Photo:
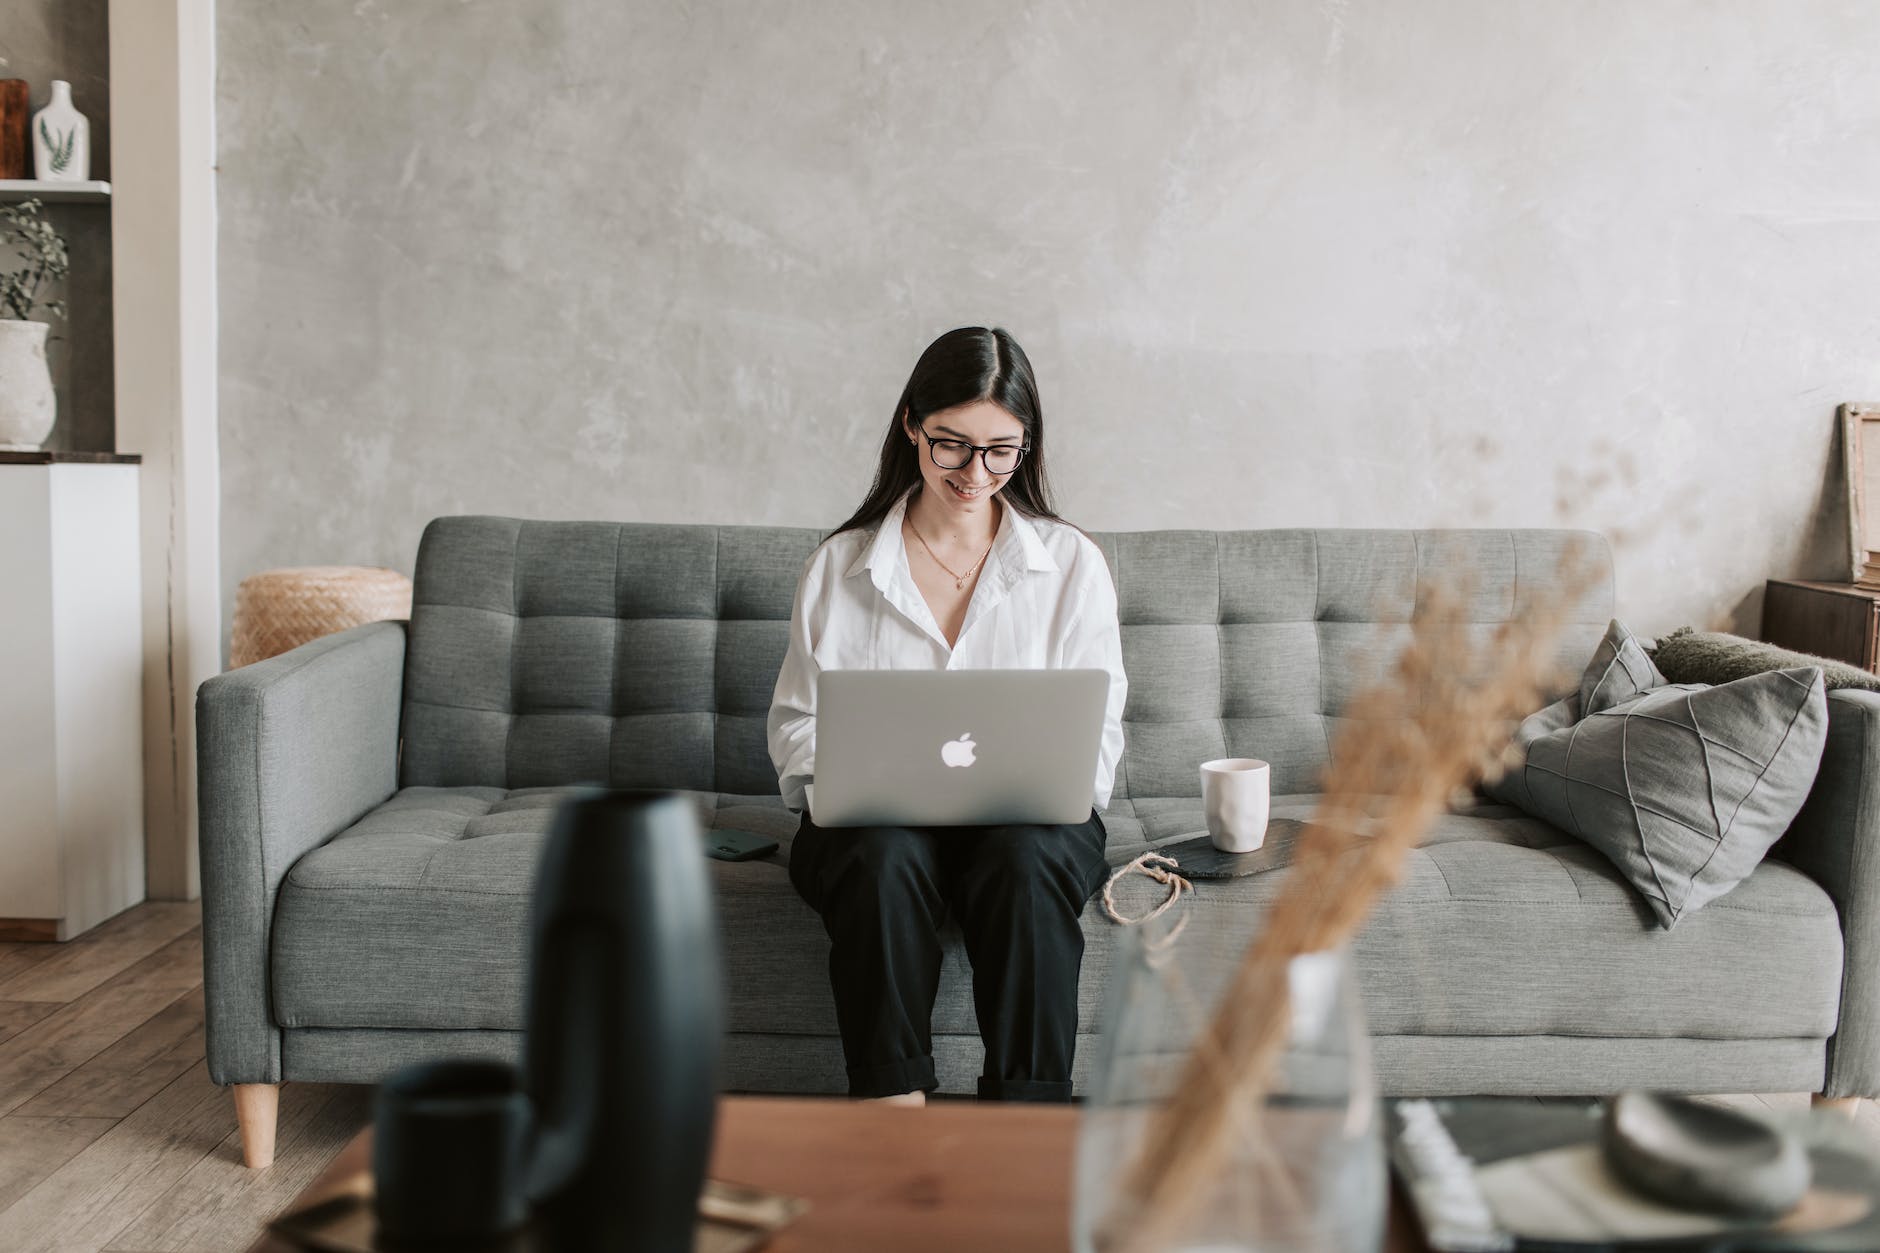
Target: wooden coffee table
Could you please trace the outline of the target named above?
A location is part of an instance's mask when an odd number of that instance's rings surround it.
[[[965,1249],[997,1249],[1014,1253],[1068,1249],[1077,1112],[1069,1107],[941,1101],[921,1109],[842,1100],[728,1096],[720,1101],[711,1175],[809,1199],[810,1210],[766,1246],[770,1253],[837,1253],[894,1249],[898,1253],[953,1253]],[[345,1189],[369,1169],[371,1128],[362,1131],[292,1206],[296,1209]],[[1394,1193],[1385,1253],[1424,1253],[1425,1248],[1399,1196]],[[289,1247],[264,1236],[252,1253],[292,1253]]]

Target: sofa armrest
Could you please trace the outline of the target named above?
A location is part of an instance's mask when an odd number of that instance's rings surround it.
[[[312,641],[286,653],[206,680],[197,692],[201,869],[208,1066],[215,1083],[272,1083],[281,1080],[280,1033],[272,1018],[269,969],[270,933],[279,886],[295,862],[390,796],[396,785],[406,623],[383,620]]]
[[[1831,1097],[1880,1097],[1880,692],[1836,689],[1828,694],[1829,730],[1823,757],[1808,802],[1772,853],[1810,875],[1830,894],[1840,912],[1844,942],[1841,1004],[1836,1035],[1830,1042],[1824,1093]]]

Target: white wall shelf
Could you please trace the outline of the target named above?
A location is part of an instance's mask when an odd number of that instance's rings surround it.
[[[16,202],[37,198],[47,203],[109,203],[112,185],[106,181],[46,181],[29,179],[25,180],[0,180],[0,202]]]

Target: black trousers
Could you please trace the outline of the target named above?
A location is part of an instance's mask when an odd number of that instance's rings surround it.
[[[1104,826],[1094,810],[1086,822],[1070,825],[820,828],[805,813],[790,853],[789,874],[798,893],[820,914],[832,943],[829,968],[852,1097],[883,1096],[937,1087],[931,1044],[931,1019],[943,956],[938,930],[949,911],[960,923],[973,973],[975,1008],[986,1057],[978,1088],[981,1099],[1069,1101],[1077,1022],[1077,986],[1084,944],[1078,915],[1106,877]]]

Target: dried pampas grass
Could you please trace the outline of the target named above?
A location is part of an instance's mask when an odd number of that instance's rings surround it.
[[[1564,678],[1553,659],[1560,630],[1593,583],[1593,567],[1580,550],[1570,550],[1552,589],[1484,641],[1469,619],[1467,587],[1456,584],[1436,587],[1423,597],[1412,619],[1409,641],[1384,679],[1358,694],[1342,712],[1343,728],[1334,742],[1317,810],[1300,838],[1287,880],[1188,1058],[1170,1100],[1152,1117],[1104,1228],[1109,1247],[1133,1251],[1162,1248],[1181,1231],[1182,1217],[1218,1183],[1234,1137],[1261,1136],[1261,1114],[1287,1031],[1288,966],[1296,956],[1338,948],[1354,936],[1383,892],[1399,881],[1407,855],[1460,789],[1503,773],[1513,727],[1542,705]],[[1283,1180],[1264,1181],[1284,1192]]]

